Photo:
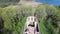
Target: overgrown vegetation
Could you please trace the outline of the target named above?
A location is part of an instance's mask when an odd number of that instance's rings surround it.
[[[21,1],[19,0],[0,0],[0,7],[6,7],[10,5],[15,5],[19,2]]]
[[[6,8],[0,8],[0,23],[1,23],[0,26],[1,29],[0,29],[1,34],[22,34],[23,33],[24,26],[27,16],[32,16],[33,15],[37,17],[39,22],[39,26],[40,28],[39,28],[41,32],[41,34],[60,34],[60,10],[59,10],[53,6],[45,5],[43,4],[43,5],[39,5],[37,7],[32,7],[32,6],[22,6],[21,4],[20,6],[12,7],[12,6],[6,7]],[[1,24],[3,24],[2,26]],[[2,27],[2,28],[1,28]]]

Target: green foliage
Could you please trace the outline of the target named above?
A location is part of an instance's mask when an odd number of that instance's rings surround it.
[[[59,32],[60,28],[60,10],[56,9],[54,6],[44,5],[38,5],[37,7],[27,6],[19,5],[21,6],[11,7],[11,6],[4,8],[0,8],[0,15],[4,21],[4,34],[22,34],[23,32],[24,27],[27,16],[32,16],[32,15],[37,17],[39,22],[39,27],[41,34],[59,34],[60,30]]]
[[[0,0],[0,7],[6,7],[10,5],[15,5],[21,0]]]

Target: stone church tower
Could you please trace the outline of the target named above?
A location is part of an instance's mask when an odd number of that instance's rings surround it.
[[[24,6],[27,5],[31,5],[35,6],[36,5],[41,4],[43,3],[35,2],[35,0],[20,0],[23,2],[21,2]]]

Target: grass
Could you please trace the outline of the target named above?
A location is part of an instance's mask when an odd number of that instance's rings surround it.
[[[59,19],[60,16],[57,16],[57,15],[60,15],[60,12],[58,13],[57,9],[55,7],[52,6],[49,6],[49,5],[44,5],[44,4],[43,5],[38,5],[37,7],[34,8],[34,7],[31,6],[23,6],[24,5],[16,6],[16,7],[12,7],[13,6],[5,7],[5,8],[0,8],[0,16],[2,17],[3,20],[4,20],[4,34],[22,34],[24,29],[24,25],[25,25],[26,19],[28,16],[31,16],[35,14],[36,17],[38,18],[38,21],[39,21],[39,29],[40,29],[41,34],[51,34],[51,32],[52,32],[52,34],[57,34],[57,32],[56,32],[56,28],[54,28],[54,26],[52,25],[52,22],[53,21],[51,17],[51,21],[49,21],[50,19],[49,20],[47,20],[48,22],[46,22],[46,20],[48,15],[51,15],[52,14],[54,16],[54,18],[56,18],[56,19],[58,18]],[[45,23],[49,23],[45,25]],[[47,28],[45,26],[47,25]],[[49,29],[51,29],[50,31]],[[48,29],[48,28],[50,28]],[[33,12],[33,13],[32,12]],[[55,15],[55,16],[54,16]],[[56,17],[55,16],[56,16]],[[52,31],[51,30],[52,30]]]

